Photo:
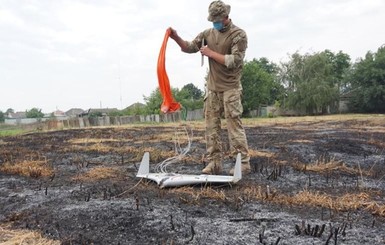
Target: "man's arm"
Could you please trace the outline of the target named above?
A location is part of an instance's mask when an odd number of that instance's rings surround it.
[[[170,27],[171,32],[170,37],[170,38],[174,39],[174,40],[180,47],[183,52],[187,52],[188,48],[188,46],[187,42],[180,37],[177,33],[177,31]]]

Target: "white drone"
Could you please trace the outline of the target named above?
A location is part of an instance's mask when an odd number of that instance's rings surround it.
[[[233,184],[238,182],[242,178],[241,163],[241,155],[242,154],[238,153],[236,160],[234,172],[233,176],[221,175],[209,175],[203,174],[199,175],[183,174],[162,172],[160,173],[150,173],[149,164],[150,157],[149,152],[145,152],[143,157],[136,177],[149,179],[155,181],[161,188],[168,187],[174,187],[187,185],[210,184]]]

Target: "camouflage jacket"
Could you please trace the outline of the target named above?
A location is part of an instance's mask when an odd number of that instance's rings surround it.
[[[190,53],[194,53],[198,52],[202,44],[202,39],[204,39],[206,45],[212,50],[218,53],[225,55],[225,65],[220,64],[213,59],[209,59],[209,74],[207,84],[207,88],[212,91],[221,92],[232,89],[241,87],[240,82],[247,44],[247,36],[245,31],[230,22],[223,30],[218,31],[213,28],[207,29],[197,35],[195,39],[189,42],[187,52]]]

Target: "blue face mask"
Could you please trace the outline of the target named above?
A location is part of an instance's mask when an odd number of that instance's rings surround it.
[[[214,29],[218,30],[219,31],[223,29],[223,23],[221,22],[213,22],[213,25]]]

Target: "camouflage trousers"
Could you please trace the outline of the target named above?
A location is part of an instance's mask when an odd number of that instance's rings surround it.
[[[249,163],[250,158],[248,151],[248,145],[246,135],[240,117],[243,112],[242,102],[241,104],[242,91],[239,89],[233,89],[223,92],[219,92],[207,91],[204,107],[205,105],[204,114],[205,112],[206,133],[206,143],[207,157],[208,161],[222,162],[223,148],[221,138],[221,119],[223,115],[226,121],[230,148],[230,154],[235,159],[237,154],[241,152],[242,159],[242,163]]]

